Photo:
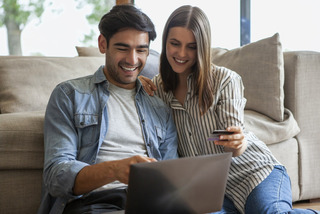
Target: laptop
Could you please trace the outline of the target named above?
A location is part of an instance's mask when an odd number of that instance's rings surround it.
[[[131,165],[130,169],[127,199],[125,210],[112,212],[108,214],[181,214],[199,214],[219,211],[222,207],[231,159],[232,153],[225,153],[221,154],[209,155],[202,156],[182,158],[149,163],[140,163]]]

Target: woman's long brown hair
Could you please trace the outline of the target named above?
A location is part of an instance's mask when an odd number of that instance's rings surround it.
[[[213,66],[211,62],[211,35],[210,24],[207,17],[200,8],[187,5],[178,8],[171,14],[167,21],[163,32],[162,41],[162,52],[160,58],[160,72],[163,84],[164,90],[166,92],[175,90],[178,84],[178,76],[172,69],[167,59],[166,52],[166,47],[168,32],[173,27],[185,27],[192,31],[195,37],[197,48],[197,60],[193,68],[193,80],[195,83],[195,91],[199,98],[199,107],[202,116],[207,111],[212,104],[213,100],[214,89],[213,78],[212,79],[213,71],[212,73]]]

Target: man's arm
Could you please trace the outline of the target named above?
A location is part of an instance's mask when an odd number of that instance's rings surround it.
[[[76,160],[78,153],[78,140],[77,131],[73,121],[74,121],[73,104],[61,85],[58,85],[53,91],[47,106],[44,125],[44,146],[45,150],[44,159],[44,185],[51,195],[55,197],[72,197],[73,195],[72,189],[74,185],[74,179],[81,169],[90,164]]]
[[[135,156],[121,160],[109,161],[100,163],[84,167],[78,174],[75,180],[75,184],[73,190],[74,195],[79,195],[87,193],[106,184],[110,183],[116,180],[118,180],[123,183],[127,184],[129,179],[130,165],[132,164],[146,162],[155,162],[156,160],[152,158],[140,156]]]

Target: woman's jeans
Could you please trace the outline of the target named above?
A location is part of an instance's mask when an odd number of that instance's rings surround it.
[[[275,166],[273,170],[268,177],[255,188],[250,194],[247,199],[245,206],[245,214],[275,214],[286,213],[293,214],[297,213],[302,214],[309,214],[320,213],[320,212],[307,209],[292,209],[292,199],[291,186],[290,179],[284,167],[282,166]],[[215,214],[239,214],[240,212],[236,210],[236,209],[232,201],[225,197],[222,210],[218,212],[215,212]]]

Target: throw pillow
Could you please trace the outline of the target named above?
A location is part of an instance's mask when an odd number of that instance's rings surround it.
[[[247,103],[245,109],[259,112],[277,121],[283,121],[284,117],[284,91],[283,87],[284,83],[284,64],[282,48],[279,37],[278,33],[273,36],[257,41],[235,49],[230,50],[219,48],[212,48],[213,63],[219,66],[223,66],[235,71],[242,77],[245,89],[245,96],[247,99]]]
[[[104,54],[100,53],[99,49],[96,47],[82,47],[76,46],[76,51],[77,49],[78,56],[104,56]]]

